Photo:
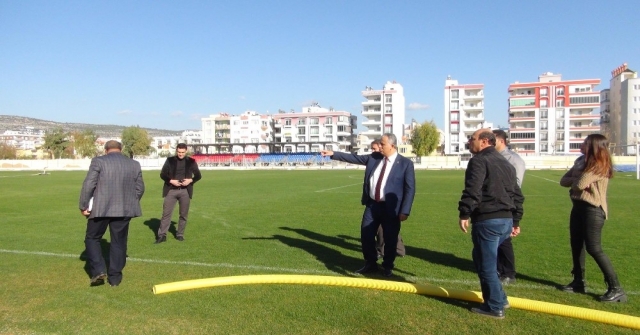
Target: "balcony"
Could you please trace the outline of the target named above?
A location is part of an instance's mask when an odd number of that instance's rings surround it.
[[[485,107],[484,106],[483,104],[464,104],[462,105],[461,105],[464,110],[481,110]]]
[[[370,106],[381,105],[382,102],[381,99],[375,99],[373,100],[369,100],[362,102],[362,105],[365,106]]]
[[[381,109],[364,109],[363,111],[362,109],[362,114],[365,115],[380,115],[381,113]]]

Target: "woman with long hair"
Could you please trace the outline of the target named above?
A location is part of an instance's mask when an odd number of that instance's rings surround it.
[[[586,293],[584,277],[585,271],[585,251],[594,258],[603,274],[608,287],[607,292],[598,299],[603,302],[627,302],[627,297],[619,282],[609,257],[603,252],[601,244],[601,232],[608,214],[606,196],[609,179],[613,177],[613,165],[609,151],[607,138],[600,134],[591,134],[586,138],[581,147],[582,156],[575,161],[574,165],[562,178],[560,182],[561,186],[570,187],[570,195],[573,205],[570,216],[570,240],[573,263],[573,281],[567,285],[560,287],[564,291],[580,293]]]

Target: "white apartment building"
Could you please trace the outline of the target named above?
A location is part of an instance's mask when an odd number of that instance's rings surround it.
[[[200,144],[228,144],[228,146],[205,146],[210,154],[223,152],[244,153],[265,153],[269,152],[269,145],[273,140],[273,135],[272,120],[270,115],[261,115],[254,111],[247,111],[239,115],[230,115],[227,113],[216,114],[202,119],[202,135]]]
[[[445,82],[444,93],[444,154],[469,154],[467,145],[468,139],[478,129],[485,127],[484,108],[484,84],[468,84],[462,85],[456,80],[448,76]]]
[[[307,107],[303,107],[301,112],[283,112],[273,115],[274,137],[275,148],[281,152],[317,152],[321,150],[328,150],[346,152],[352,151],[355,144],[355,137],[352,131],[357,128],[356,117],[345,111],[337,111],[332,108],[323,108],[317,104]]]
[[[405,100],[403,92],[403,87],[395,81],[390,82],[388,81],[384,86],[382,90],[375,90],[368,86],[361,94],[367,100],[362,103],[362,116],[365,118],[363,122],[364,131],[360,133],[361,144],[359,146],[360,152],[370,152],[370,142],[386,133],[391,133],[396,136],[400,145],[406,143],[406,138],[404,138],[405,108]]]
[[[595,87],[600,84],[600,79],[569,80],[563,81],[560,74],[545,72],[538,77],[538,82],[522,83],[516,82],[509,85],[509,123],[510,145],[512,150],[522,153],[561,154],[579,153],[581,145],[587,135],[600,132],[600,114],[598,110],[600,106],[600,93]]]
[[[19,150],[34,150],[38,148],[44,144],[45,131],[40,129],[35,129],[31,126],[27,126],[22,129],[17,131],[13,130],[7,130],[2,134],[0,134],[0,141],[14,147]]]
[[[635,154],[636,146],[640,137],[640,78],[637,77],[637,72],[629,69],[627,63],[623,64],[611,72],[612,76],[610,80],[610,89],[602,90],[607,92],[607,100],[601,102],[601,119],[602,131],[608,138],[613,150],[614,155],[622,155]]]

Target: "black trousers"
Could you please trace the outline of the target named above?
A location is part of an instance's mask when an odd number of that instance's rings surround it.
[[[586,202],[578,200],[573,200],[573,206],[570,217],[570,239],[573,263],[573,275],[581,276],[585,269],[585,251],[592,256],[595,261],[604,275],[605,279],[615,278],[616,274],[609,258],[602,249],[601,242],[601,234],[605,219],[605,215],[604,210],[600,207],[596,207]]]
[[[385,245],[384,234],[382,227],[382,225],[380,225],[377,231],[376,238],[376,249],[379,255],[384,255],[384,249]],[[399,233],[397,243],[396,252],[398,256],[405,256],[406,254],[405,246],[402,239],[401,235]]]
[[[512,239],[513,238],[509,237],[503,243],[499,245],[498,250],[497,267],[497,271],[500,277],[504,277],[515,278],[516,274],[515,263],[515,255],[513,250]]]
[[[379,227],[382,226],[384,240],[385,242],[384,249],[384,253],[382,265],[385,269],[393,269],[396,256],[396,248],[401,224],[398,216],[391,211],[387,210],[384,202],[376,202],[371,200],[366,204],[361,225],[361,238],[362,250],[365,261],[369,264],[373,264],[377,263],[376,236]]]
[[[103,218],[88,219],[85,239],[86,254],[89,262],[91,278],[101,273],[107,273],[109,284],[118,285],[122,280],[122,271],[126,264],[127,242],[129,225],[131,218],[126,218],[120,217],[116,218],[112,217],[107,217]],[[111,238],[109,257],[109,267],[107,271],[100,243],[103,236],[108,226]]]

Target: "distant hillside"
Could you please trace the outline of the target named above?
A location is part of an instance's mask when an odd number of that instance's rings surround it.
[[[113,125],[86,124],[82,123],[65,123],[43,120],[32,118],[19,116],[5,115],[0,115],[0,135],[7,130],[21,130],[25,127],[32,127],[37,130],[41,129],[46,131],[57,128],[61,128],[65,131],[75,131],[92,130],[100,137],[120,137],[125,126]],[[150,136],[178,136],[182,134],[182,131],[167,130],[151,128],[144,128]]]

